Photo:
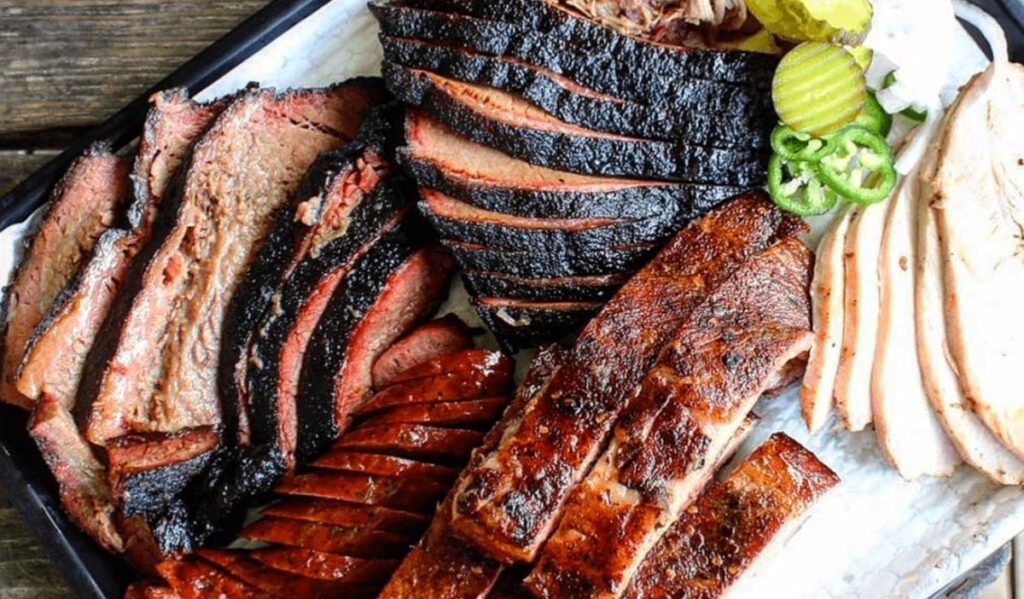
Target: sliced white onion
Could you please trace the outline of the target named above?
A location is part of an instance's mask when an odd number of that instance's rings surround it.
[[[909,135],[906,143],[900,152],[895,165],[897,172],[905,176],[914,170],[925,154],[939,129],[944,117],[944,111],[937,102],[928,107],[926,120]]]
[[[977,6],[969,3],[964,0],[954,0],[953,4],[956,15],[960,18],[975,26],[986,40],[992,52],[993,61],[997,63],[1005,63],[1009,61],[1008,52],[1008,46],[1004,30],[995,19],[985,11]]]

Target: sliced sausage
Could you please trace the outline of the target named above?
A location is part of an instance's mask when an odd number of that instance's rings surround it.
[[[395,343],[379,357],[372,367],[372,376],[375,388],[380,389],[389,384],[401,373],[413,367],[443,355],[472,348],[473,344],[469,329],[464,322],[455,315],[450,314],[442,318],[420,326]]]

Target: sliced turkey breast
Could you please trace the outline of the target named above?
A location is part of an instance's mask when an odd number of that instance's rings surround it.
[[[801,388],[801,400],[803,417],[811,434],[818,431],[825,423],[832,409],[836,378],[842,346],[844,321],[844,243],[854,209],[846,207],[822,238],[817,249],[815,271],[811,292],[814,338]]]
[[[950,476],[961,460],[946,434],[931,405],[923,380],[916,350],[914,280],[915,207],[918,195],[917,172],[913,171],[906,176],[888,201],[886,222],[879,257],[880,305],[875,358],[871,381],[871,400],[874,425],[879,445],[888,460],[904,479],[911,480],[923,476]]]
[[[926,199],[936,211],[945,280],[945,303],[948,344],[967,399],[988,428],[1018,456],[1024,456],[1024,392],[1017,377],[1024,362],[1024,310],[1020,309],[1024,292],[1024,66],[998,62],[967,84],[947,117],[927,185]]]
[[[947,334],[943,304],[944,291],[940,241],[933,212],[923,197],[917,206],[918,218],[918,243],[916,255],[916,326],[917,348],[924,384],[935,411],[954,445],[965,461],[995,481],[1002,484],[1024,484],[1024,463],[1001,444],[976,415],[964,396],[946,345]]]
[[[871,376],[874,360],[879,310],[879,293],[878,262],[880,251],[880,240],[884,230],[886,204],[854,207],[844,246],[844,285],[843,340],[834,393],[835,400],[846,427],[853,432],[863,430],[872,420],[870,395]]]

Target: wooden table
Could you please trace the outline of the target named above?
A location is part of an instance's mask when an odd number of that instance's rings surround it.
[[[61,151],[71,138],[111,114],[261,7],[266,0],[0,0],[0,194]],[[64,599],[73,597],[55,567],[46,557],[16,511],[7,504],[0,489],[0,599]],[[1011,599],[1009,566],[1002,577],[984,591],[983,599]]]

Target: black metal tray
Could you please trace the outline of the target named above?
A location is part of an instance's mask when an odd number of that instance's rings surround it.
[[[322,6],[331,0],[275,0],[110,118],[90,131],[0,199],[0,231],[22,221],[47,200],[52,186],[73,160],[95,141],[105,140],[117,150],[132,142],[141,129],[148,106],[148,99],[153,92],[173,87],[185,87],[196,93],[207,87]],[[26,433],[27,417],[20,409],[0,404],[0,484],[42,544],[48,556],[56,563],[78,597],[82,599],[121,599],[125,588],[136,575],[126,562],[105,552],[75,527],[62,510],[54,481],[35,446]],[[1024,2],[1020,0],[974,0],[1001,21],[1006,31],[1014,61],[1024,61]]]

